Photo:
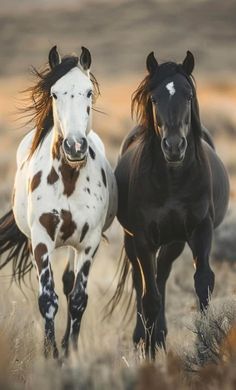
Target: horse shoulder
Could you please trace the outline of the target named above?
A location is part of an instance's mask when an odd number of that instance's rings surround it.
[[[104,157],[105,155],[105,148],[103,143],[101,139],[97,133],[93,130],[90,130],[89,135],[88,133],[88,138],[91,143],[92,141],[93,146],[100,151],[100,152]]]
[[[110,226],[115,216],[117,211],[118,199],[118,194],[117,185],[114,173],[112,168],[106,157],[104,145],[102,141],[98,135],[92,130],[91,130],[88,137],[89,139],[89,151],[91,162],[96,172],[97,186],[97,192],[105,192],[107,195],[107,204],[106,215],[103,230],[104,231]]]
[[[21,141],[17,149],[16,159],[17,161],[17,167],[19,168],[28,157],[33,138],[36,130],[34,129],[27,133]]]

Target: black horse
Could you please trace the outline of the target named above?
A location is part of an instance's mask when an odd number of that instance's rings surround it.
[[[123,143],[119,160],[115,173],[118,185],[119,198],[118,219],[125,231],[124,240],[126,254],[132,265],[134,285],[137,297],[137,321],[133,336],[136,345],[141,339],[145,340],[146,355],[155,358],[155,345],[165,347],[165,339],[167,331],[165,316],[165,287],[173,262],[182,252],[187,241],[192,252],[196,268],[194,276],[195,288],[199,301],[201,310],[207,308],[209,298],[214,288],[214,274],[210,267],[209,262],[213,231],[222,221],[226,212],[229,198],[229,182],[225,168],[215,152],[213,142],[209,133],[201,124],[194,80],[191,75],[194,67],[194,57],[189,50],[182,64],[167,62],[159,65],[153,53],[149,54],[146,61],[148,74],[133,95],[132,102],[132,112],[137,114],[139,124],[126,138]],[[118,299],[127,275],[127,267],[125,267],[114,299]]]

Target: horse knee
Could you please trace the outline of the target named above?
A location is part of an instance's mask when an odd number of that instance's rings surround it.
[[[38,299],[39,309],[42,316],[47,320],[53,320],[58,310],[58,298],[57,294],[53,291],[45,291],[43,292],[42,292]]]

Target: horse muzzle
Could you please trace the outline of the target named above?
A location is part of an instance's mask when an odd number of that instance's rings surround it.
[[[88,143],[85,137],[80,138],[76,140],[74,136],[73,138],[65,138],[62,145],[63,150],[67,161],[70,165],[74,165],[82,163],[86,160],[88,148]]]
[[[162,141],[161,145],[162,149],[165,159],[169,165],[171,165],[175,166],[180,165],[183,161],[184,159],[187,146],[187,142],[185,137],[179,137],[176,139],[172,140],[167,138],[163,138]]]

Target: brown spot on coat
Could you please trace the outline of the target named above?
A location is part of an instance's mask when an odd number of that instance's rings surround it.
[[[38,171],[33,177],[30,182],[29,186],[29,190],[32,192],[38,187],[41,181],[42,171]]]
[[[52,155],[53,159],[61,160],[60,159],[60,147],[62,143],[62,139],[63,140],[61,136],[59,135],[57,135],[54,141],[52,149]]]
[[[80,243],[82,242],[85,236],[88,231],[89,227],[88,223],[86,222],[83,226],[80,239]]]
[[[42,243],[38,243],[34,250],[34,256],[37,266],[39,273],[40,274],[42,270],[43,266],[43,261],[42,257],[49,252],[46,245]]]
[[[39,220],[41,224],[46,230],[52,241],[54,241],[56,228],[60,220],[58,215],[57,214],[53,212],[48,212],[50,213],[44,213],[40,216]]]
[[[87,247],[85,249],[85,254],[88,254],[90,252],[91,248],[91,246]]]
[[[78,178],[80,173],[79,169],[73,168],[71,167],[63,161],[62,162],[59,168],[59,169],[61,173],[62,179],[64,186],[64,191],[63,193],[68,197],[74,192],[76,184]]]
[[[106,176],[105,172],[103,168],[101,168],[101,171],[103,183],[105,187],[107,187],[107,183]]]
[[[88,277],[89,271],[91,264],[91,263],[88,259],[83,265],[82,269],[82,273],[83,273],[85,277]]]
[[[63,291],[67,298],[71,292],[72,292],[74,284],[75,278],[75,274],[73,270],[69,270],[69,263],[68,263],[64,272],[63,275],[62,279],[63,283]]]
[[[90,145],[89,148],[89,153],[92,159],[95,159],[96,155],[94,151]]]
[[[48,184],[53,185],[59,178],[59,176],[56,171],[54,167],[52,166],[51,170],[47,177],[47,182]]]
[[[99,244],[95,249],[92,255],[92,259],[94,257],[99,247]]]
[[[64,242],[65,241],[70,237],[72,236],[77,227],[74,221],[73,221],[71,212],[63,209],[61,211],[61,217],[63,221],[62,225],[60,229],[61,233],[62,233],[61,238]]]

